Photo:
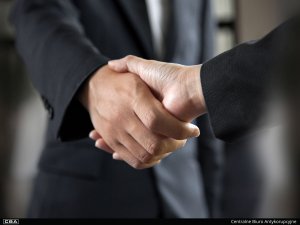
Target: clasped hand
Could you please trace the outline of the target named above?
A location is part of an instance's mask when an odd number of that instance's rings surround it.
[[[146,60],[133,56],[128,56],[120,60],[110,61],[108,65],[101,68],[89,79],[84,87],[80,96],[80,100],[89,112],[95,130],[90,133],[90,138],[96,141],[96,147],[112,154],[114,159],[119,160],[123,160],[135,169],[143,169],[151,167],[157,164],[171,153],[184,146],[188,138],[200,136],[200,131],[197,126],[188,123],[205,112],[206,110],[200,82],[200,75],[201,65],[188,67],[175,64],[171,64],[154,61]]]

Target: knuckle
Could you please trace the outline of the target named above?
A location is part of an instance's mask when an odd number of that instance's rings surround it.
[[[108,115],[108,120],[110,123],[111,124],[117,123],[121,122],[122,116],[123,113],[122,113],[120,109],[116,108],[114,108]],[[109,127],[113,127],[112,125]]]
[[[129,55],[124,58],[128,61],[135,59],[134,58],[136,57],[132,55]]]
[[[129,63],[129,66],[131,62],[132,63],[135,59],[136,57],[132,55],[129,55],[125,57],[125,60],[128,66]]]
[[[155,141],[157,142],[151,142],[149,145],[148,149],[147,149],[149,153],[154,155],[158,154],[161,150],[162,146],[162,142],[161,142]]]
[[[140,155],[140,159],[142,163],[147,163],[151,162],[152,158],[152,155],[147,152],[145,152]]]
[[[145,165],[137,160],[135,160],[131,165],[134,169],[141,170],[145,168]]]
[[[127,132],[130,134],[134,134],[139,132],[139,125],[138,125],[135,123],[129,123],[127,127]]]
[[[145,126],[149,129],[153,131],[156,129],[157,125],[159,122],[159,120],[157,114],[154,110],[149,110],[145,115],[145,124],[146,122]]]

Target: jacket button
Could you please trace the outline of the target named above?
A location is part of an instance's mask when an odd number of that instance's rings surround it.
[[[54,110],[49,103],[47,99],[48,98],[46,98],[43,96],[41,96],[42,101],[46,110],[47,110],[48,114],[48,118],[52,120],[54,117]]]
[[[50,105],[47,110],[48,110],[48,117],[51,121],[54,117],[54,111],[52,107]]]

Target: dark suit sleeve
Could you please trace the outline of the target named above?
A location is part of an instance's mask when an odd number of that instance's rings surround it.
[[[19,51],[28,68],[32,81],[41,96],[45,106],[49,113],[52,135],[63,140],[79,139],[88,135],[88,133],[92,128],[89,116],[76,99],[76,94],[85,80],[97,69],[107,63],[108,59],[100,53],[86,36],[78,17],[78,12],[71,0],[17,0],[12,12],[11,17],[12,22],[16,30],[16,44]]]
[[[230,50],[203,64],[201,75],[202,86],[208,112],[215,136],[225,141],[230,142],[242,137],[247,134],[257,125],[263,110],[266,105],[267,90],[270,82],[274,74],[273,72],[274,64],[277,60],[277,48],[281,43],[282,38],[289,24],[285,23],[260,40],[242,44]]]

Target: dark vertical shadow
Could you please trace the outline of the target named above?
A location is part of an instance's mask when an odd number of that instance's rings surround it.
[[[294,21],[291,28],[287,34],[284,40],[283,49],[284,49],[282,57],[282,68],[280,68],[278,75],[277,83],[279,87],[282,92],[284,97],[287,115],[287,121],[288,131],[286,137],[288,145],[287,147],[287,151],[290,161],[291,168],[293,172],[292,176],[294,181],[293,183],[294,187],[295,193],[293,193],[294,198],[294,207],[297,211],[293,213],[299,217],[300,215],[300,177],[299,173],[300,169],[300,75],[300,42],[299,44],[300,36],[300,4],[298,4],[298,17]]]
[[[25,75],[23,66],[16,52],[14,45],[13,33],[9,25],[8,19],[9,11],[13,3],[13,0],[0,0],[0,218],[8,216],[5,203],[7,200],[5,194],[6,190],[6,186],[10,168],[12,152],[14,148],[15,135],[17,127],[16,118],[19,105],[27,96],[29,88],[28,81]]]

